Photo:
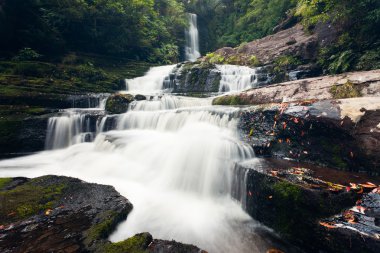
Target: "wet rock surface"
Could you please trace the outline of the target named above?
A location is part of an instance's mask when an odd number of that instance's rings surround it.
[[[241,114],[239,126],[244,140],[252,145],[257,155],[268,156],[272,155],[283,158],[288,158],[300,161],[305,161],[345,170],[362,171],[375,175],[379,175],[379,170],[380,130],[377,126],[380,119],[380,99],[375,98],[359,98],[339,100],[311,101],[305,101],[297,103],[291,103],[271,104],[246,108]]]
[[[215,65],[206,63],[185,63],[183,64],[179,64],[173,71],[173,73],[170,77],[170,82],[166,83],[165,88],[172,89],[172,93],[186,93],[219,92],[219,86],[221,75],[219,71],[217,70]]]
[[[127,112],[129,104],[135,100],[134,96],[129,94],[114,94],[110,96],[109,96],[106,103],[105,110],[109,113],[114,114],[118,114]]]
[[[242,202],[245,209],[253,218],[272,228],[288,241],[300,246],[308,252],[378,252],[380,245],[378,215],[380,209],[379,194],[374,192],[367,194],[369,187],[379,187],[375,184],[369,183],[351,184],[347,182],[343,185],[328,181],[319,179],[320,175],[312,170],[298,166],[295,164],[282,167],[272,161],[259,161],[257,159],[240,164],[235,167],[236,180],[242,183],[234,192],[234,196]],[[365,217],[347,222],[347,210],[340,215],[333,216],[355,205],[354,210],[364,210]],[[342,172],[340,176],[345,177],[347,173]],[[357,206],[359,203],[364,209]]]
[[[256,88],[241,92],[237,95],[227,95],[223,97],[237,97],[245,104],[252,104],[250,105],[261,104],[276,103],[301,101],[313,99],[319,100],[336,99],[359,97],[376,97],[380,96],[380,70],[373,70],[375,71],[358,72],[354,72],[331,76],[325,76],[294,81],[278,84],[260,88]]]
[[[73,178],[52,176],[45,176],[40,178],[30,179],[23,178],[5,179],[0,180],[0,200],[2,204],[0,208],[0,251],[5,253],[10,252],[112,252],[149,252],[201,252],[198,248],[189,245],[152,239],[151,235],[147,234],[138,235],[120,243],[111,243],[106,239],[120,221],[125,219],[132,209],[132,204],[110,186],[91,184]],[[176,248],[180,251],[170,251]]]

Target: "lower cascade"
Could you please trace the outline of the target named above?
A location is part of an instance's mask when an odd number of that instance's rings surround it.
[[[48,125],[47,150],[30,156],[0,161],[0,170],[1,176],[13,177],[18,176],[34,177],[50,174],[76,177],[86,181],[112,185],[133,203],[135,209],[110,237],[110,241],[120,241],[141,232],[150,232],[154,237],[194,244],[210,252],[262,252],[268,242],[258,231],[267,230],[251,218],[244,211],[242,207],[245,197],[234,171],[235,164],[250,159],[254,159],[254,152],[250,146],[240,141],[237,129],[239,108],[227,108],[212,106],[209,98],[191,98],[155,93],[162,88],[171,66],[151,70],[146,76],[127,81],[129,89],[153,94],[148,100],[131,102],[128,112],[118,115],[106,115],[103,108],[80,109],[69,109],[62,112],[60,116],[51,118]],[[252,83],[252,73],[248,72],[238,83],[245,87]],[[229,90],[243,88],[230,86]]]

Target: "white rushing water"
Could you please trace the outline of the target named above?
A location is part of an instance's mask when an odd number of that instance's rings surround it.
[[[191,61],[195,61],[201,56],[199,48],[199,35],[197,21],[197,15],[195,14],[190,14],[192,13],[188,14],[189,27],[187,28],[185,32],[186,40],[185,54],[186,60]]]
[[[130,93],[139,94],[137,93],[142,93],[146,94],[147,93],[152,94],[161,93],[165,82],[169,82],[169,75],[172,71],[176,65],[166,65],[168,66],[153,67],[147,72],[145,76],[140,77],[132,79],[126,79],[126,90]]]
[[[247,252],[265,252],[267,248],[267,241],[256,232],[263,228],[248,216],[237,201],[232,198],[231,192],[242,191],[234,189],[232,182],[237,179],[234,173],[234,163],[254,158],[253,149],[239,140],[237,132],[237,122],[238,108],[211,107],[211,99],[202,99],[172,96],[167,94],[148,96],[147,100],[133,103],[125,114],[100,117],[95,121],[98,126],[93,126],[84,110],[66,110],[63,116],[49,120],[48,148],[62,148],[58,150],[41,152],[32,156],[0,161],[0,177],[13,177],[17,176],[34,177],[51,174],[76,177],[89,182],[112,185],[133,203],[134,208],[126,221],[120,225],[110,238],[113,241],[120,241],[141,232],[149,232],[156,238],[179,241],[194,244],[212,253]],[[152,94],[160,90],[171,67],[166,66],[151,69],[146,76],[127,81],[129,89],[136,91],[145,91]],[[91,142],[76,141],[76,136],[93,131],[95,140]],[[107,119],[114,123],[113,130],[106,129]]]
[[[244,90],[255,87],[256,83],[257,85],[256,70],[245,66],[231,65],[217,65],[218,70],[221,72],[221,79],[219,88],[219,92],[235,92]]]

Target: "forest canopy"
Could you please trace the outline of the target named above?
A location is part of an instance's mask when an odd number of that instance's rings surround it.
[[[32,48],[43,54],[54,55],[69,51],[76,51],[118,56],[149,61],[176,61],[179,56],[179,46],[183,43],[183,31],[186,25],[184,5],[175,0],[46,0],[1,0],[0,5],[0,45],[1,51],[14,52],[25,47]]]
[[[336,44],[321,51],[320,63],[333,72],[342,72],[350,69],[354,61],[363,66],[374,63],[379,56],[380,16],[380,1],[376,0],[62,0],[0,0],[0,52],[3,56],[7,54],[15,54],[23,48],[31,48],[40,54],[50,56],[62,55],[69,52],[80,52],[114,56],[160,63],[176,62],[183,59],[184,31],[187,26],[186,12],[197,13],[201,42],[201,50],[203,54],[225,46],[236,46],[273,33],[275,27],[287,20],[292,24],[300,22],[312,33],[315,26],[320,22],[332,24],[340,31],[340,39]]]

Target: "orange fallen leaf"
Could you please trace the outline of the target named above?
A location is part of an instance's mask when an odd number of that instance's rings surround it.
[[[378,187],[374,184],[370,182],[366,182],[368,183],[360,184],[358,184],[362,187],[367,188],[376,188]]]
[[[334,225],[335,224],[324,222],[319,222],[319,224],[330,229],[335,228],[337,227]]]
[[[288,143],[290,143],[291,142],[289,138],[287,138],[286,141]]]
[[[45,215],[47,215],[47,216],[51,214],[52,210],[53,209],[48,209],[45,211]]]
[[[278,175],[278,171],[273,170],[269,173],[271,173],[271,175],[277,177]]]
[[[281,139],[279,139],[278,142],[281,143],[284,141]]]
[[[265,252],[267,253],[285,253],[283,251],[276,249],[270,249]]]

